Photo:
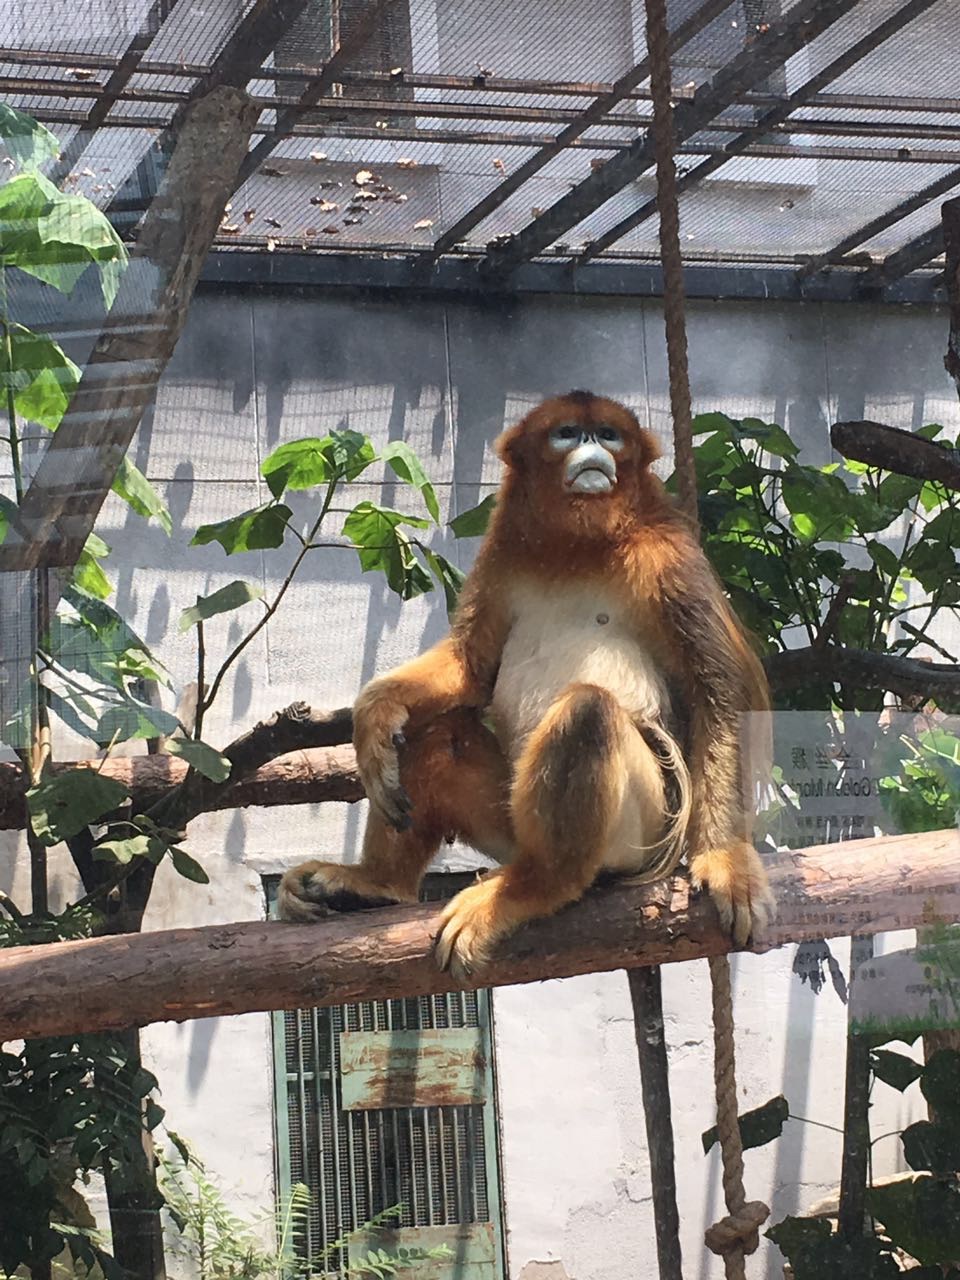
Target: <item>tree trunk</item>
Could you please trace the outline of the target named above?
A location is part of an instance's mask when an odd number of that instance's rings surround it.
[[[132,1144],[132,1158],[121,1171],[107,1161],[104,1174],[109,1211],[114,1259],[126,1274],[139,1280],[166,1280],[162,1224],[159,1211],[162,1201],[157,1185],[152,1136],[141,1128],[142,1142]],[[135,1069],[141,1066],[139,1029],[130,1028],[118,1033],[126,1048],[130,1066]],[[131,1116],[139,1116],[143,1100],[131,1094],[117,1100]],[[117,1080],[111,1076],[111,1087],[116,1090]]]

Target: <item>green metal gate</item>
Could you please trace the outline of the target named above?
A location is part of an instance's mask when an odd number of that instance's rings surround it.
[[[489,993],[484,991],[281,1012],[273,1015],[278,1183],[284,1201],[294,1183],[305,1183],[313,1193],[308,1230],[295,1246],[300,1257],[326,1260],[320,1270],[343,1271],[356,1251],[364,1256],[370,1247],[447,1244],[453,1257],[417,1266],[415,1274],[437,1280],[500,1280],[504,1274]],[[330,1247],[394,1204],[403,1208],[392,1229],[354,1235],[344,1250]],[[447,897],[460,877],[430,876],[425,898]],[[272,910],[277,880],[267,881],[268,901]]]

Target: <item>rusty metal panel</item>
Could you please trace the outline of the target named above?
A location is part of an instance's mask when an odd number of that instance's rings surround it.
[[[426,1029],[360,1032],[343,1032],[340,1037],[342,1107],[346,1110],[379,1110],[388,1108],[458,1106],[485,1102],[487,1064],[477,1027],[464,1027],[439,1030]]]
[[[495,1233],[493,1223],[480,1223],[382,1229],[352,1234],[348,1246],[349,1268],[368,1260],[368,1255],[381,1249],[394,1258],[399,1250],[413,1248],[430,1249],[445,1245],[449,1252],[448,1256],[417,1262],[408,1273],[420,1280],[494,1280],[497,1274]]]

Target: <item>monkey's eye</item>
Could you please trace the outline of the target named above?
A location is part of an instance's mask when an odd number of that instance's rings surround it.
[[[613,427],[603,426],[596,430],[596,438],[607,450],[612,452],[620,450],[623,446],[623,440],[619,431]]]
[[[551,447],[559,451],[567,451],[576,446],[582,438],[581,428],[575,425],[565,425],[551,429],[548,437]]]

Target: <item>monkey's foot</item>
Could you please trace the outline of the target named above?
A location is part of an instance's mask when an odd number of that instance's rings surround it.
[[[505,915],[500,872],[494,873],[463,890],[449,902],[442,913],[435,945],[435,957],[440,968],[448,970],[457,982],[464,983],[489,964],[496,941],[511,929],[512,924]]]
[[[296,922],[312,922],[323,918],[333,912],[347,912],[392,905],[402,901],[416,900],[371,883],[366,877],[362,868],[318,861],[309,861],[287,871],[282,877],[278,891],[278,913],[281,920]]]
[[[755,849],[745,841],[736,841],[725,847],[711,849],[694,856],[690,866],[691,880],[695,888],[706,886],[717,909],[723,928],[730,932],[736,945],[744,945],[751,938],[759,938],[776,914],[776,905],[764,867]]]

